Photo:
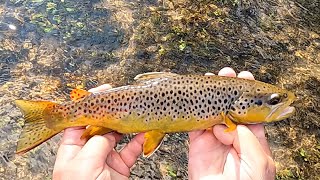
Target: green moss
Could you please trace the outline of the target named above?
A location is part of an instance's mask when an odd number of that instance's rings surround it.
[[[180,40],[179,43],[179,50],[182,51],[187,47],[187,44],[184,40]]]
[[[76,26],[79,28],[83,28],[85,26],[84,23],[80,22],[76,22],[75,25]]]
[[[290,169],[284,169],[286,170],[279,171],[277,172],[276,179],[279,180],[283,180],[288,179],[295,178],[295,177],[293,173]]]
[[[302,147],[299,151],[300,156],[304,159],[303,160],[307,162],[308,160],[309,155],[307,153]]]
[[[58,5],[52,2],[48,2],[46,6],[46,10],[49,11],[55,10],[57,6]]]
[[[168,174],[170,177],[175,178],[177,177],[177,173],[175,169],[174,171],[174,168],[169,165],[168,165],[166,169]]]
[[[74,12],[76,10],[73,8],[67,7],[65,8],[67,12]]]
[[[162,46],[161,45],[158,51],[159,55],[164,55],[166,51],[164,47]]]
[[[44,30],[44,32],[48,33],[52,31],[53,29],[53,27],[46,27],[42,30]]]

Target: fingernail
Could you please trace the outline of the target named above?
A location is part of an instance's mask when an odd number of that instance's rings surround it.
[[[228,67],[225,67],[219,71],[218,75],[221,76],[236,77],[236,73],[235,72],[232,68]]]
[[[248,71],[241,71],[238,75],[239,78],[249,79],[254,80],[254,78],[253,74]]]

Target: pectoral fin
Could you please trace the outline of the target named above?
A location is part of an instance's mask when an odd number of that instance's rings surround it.
[[[222,112],[221,115],[224,119],[225,124],[228,128],[224,131],[226,132],[230,132],[235,130],[236,128],[236,124],[234,123],[233,122],[227,115],[226,116],[224,112]]]
[[[146,132],[144,136],[145,140],[144,144],[143,145],[143,156],[146,157],[150,157],[160,146],[162,142],[165,135],[166,134],[158,131],[148,131],[150,132]]]
[[[88,140],[95,135],[103,135],[113,131],[113,130],[108,128],[96,126],[89,126],[84,132],[81,137],[80,139],[83,139]]]

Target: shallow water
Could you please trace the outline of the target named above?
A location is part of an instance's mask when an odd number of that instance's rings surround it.
[[[216,74],[221,67],[230,66],[238,71],[249,70],[260,80],[290,89],[298,95],[299,99],[296,105],[298,110],[297,115],[287,120],[266,125],[266,130],[277,167],[277,179],[319,179],[320,165],[320,18],[320,4],[316,1],[266,1],[262,2],[250,1],[211,1],[207,0],[195,1],[180,0],[176,1],[157,1],[103,0],[99,1],[3,0],[0,6],[0,155],[0,179],[50,179],[57,149],[61,134],[23,156],[14,155],[17,140],[23,124],[22,116],[12,101],[16,99],[39,99],[60,102],[67,100],[71,89],[77,87],[88,89],[108,82],[115,86],[124,85],[132,82],[135,75],[151,71],[168,71],[184,74],[212,72]],[[149,159],[139,159],[132,171],[131,179],[187,179],[187,158],[188,144],[186,134],[175,134],[169,136],[156,154]],[[131,135],[125,137],[118,148],[130,139]]]

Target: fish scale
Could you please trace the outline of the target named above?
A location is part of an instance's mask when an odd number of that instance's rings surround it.
[[[25,114],[26,126],[18,143],[18,153],[26,152],[62,130],[69,127],[90,125],[80,138],[87,139],[95,135],[101,135],[113,131],[121,133],[130,133],[145,132],[145,142],[143,146],[143,155],[148,157],[157,149],[166,133],[181,132],[206,129],[216,124],[226,124],[228,127],[227,131],[235,130],[236,124],[248,124],[275,121],[287,118],[294,113],[294,108],[289,106],[295,98],[294,94],[286,90],[259,81],[217,76],[181,75],[170,73],[147,73],[136,76],[136,84],[115,88],[97,93],[92,93],[82,90],[73,90],[70,95],[73,101],[61,105],[50,102],[25,101],[21,100],[15,101]],[[43,127],[37,127],[36,137],[30,133],[35,132],[32,128],[35,121],[40,119]],[[39,102],[40,107],[34,106]]]

